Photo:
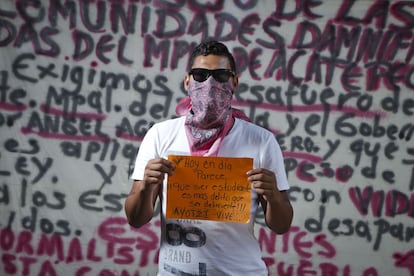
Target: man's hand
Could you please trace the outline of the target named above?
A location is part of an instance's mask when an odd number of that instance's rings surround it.
[[[248,181],[252,183],[255,190],[257,194],[263,196],[265,200],[270,201],[280,192],[277,189],[277,181],[274,173],[266,169],[258,168],[247,172],[248,177]]]
[[[174,171],[175,167],[173,163],[163,158],[155,158],[157,159],[153,159],[149,160],[146,166],[144,172],[143,183],[143,187],[144,189],[148,188],[151,185],[160,185],[163,183],[164,177],[166,173],[170,175],[172,175]]]

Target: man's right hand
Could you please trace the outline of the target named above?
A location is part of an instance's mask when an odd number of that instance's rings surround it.
[[[170,175],[172,175],[174,171],[175,167],[173,163],[166,159],[162,158],[157,158],[149,160],[145,168],[144,173],[143,181],[144,189],[149,188],[150,185],[161,185],[163,182],[166,173]]]

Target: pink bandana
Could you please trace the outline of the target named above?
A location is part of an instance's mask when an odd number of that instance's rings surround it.
[[[178,104],[175,111],[179,115],[186,115],[186,119],[185,123],[186,133],[192,155],[201,156],[217,156],[219,148],[223,139],[230,129],[232,125],[234,116],[245,120],[250,121],[248,117],[240,110],[231,108],[232,90],[230,83],[221,83],[214,80],[211,76],[205,82],[198,82],[191,80],[189,84],[188,91],[189,96],[182,99]]]

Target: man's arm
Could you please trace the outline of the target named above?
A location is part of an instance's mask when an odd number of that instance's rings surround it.
[[[130,225],[138,228],[150,221],[153,215],[155,203],[160,189],[159,185],[154,185],[149,187],[141,180],[134,180],[131,190],[125,202],[125,211],[128,221]]]
[[[293,210],[288,197],[287,191],[279,191],[277,188],[276,178],[273,172],[260,168],[259,169],[255,169],[248,172],[248,180],[253,183],[253,187],[259,196],[260,202],[264,211],[266,224],[271,230],[279,234],[287,233],[291,225],[293,217]]]
[[[135,180],[124,206],[129,225],[136,227],[140,227],[150,221],[153,215],[155,203],[158,196],[161,191],[161,189],[165,174],[172,174],[174,169],[173,164],[167,160],[162,158],[157,158],[149,161],[145,168],[143,180]]]
[[[268,227],[278,234],[282,234],[287,232],[290,228],[293,217],[293,209],[291,205],[289,200],[287,191],[278,191],[279,195],[275,195],[275,197],[270,200],[268,196],[266,201],[262,195],[260,198],[261,203],[265,216],[265,220]]]

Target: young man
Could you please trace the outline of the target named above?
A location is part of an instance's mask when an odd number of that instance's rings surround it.
[[[177,112],[183,116],[156,124],[149,130],[141,144],[132,177],[134,182],[125,204],[125,210],[129,223],[135,227],[140,227],[150,221],[153,216],[155,202],[159,196],[161,204],[161,238],[158,275],[268,275],[267,269],[261,257],[261,252],[254,234],[254,224],[256,212],[259,202],[264,210],[266,223],[269,228],[279,234],[287,232],[292,222],[293,211],[287,195],[288,186],[281,150],[273,134],[266,130],[242,119],[242,112],[236,110],[231,107],[232,96],[238,84],[234,59],[224,44],[214,41],[199,44],[192,53],[190,62],[191,70],[185,75],[184,86],[189,95],[177,106]],[[232,223],[203,220],[179,220],[166,218],[166,174],[172,175],[176,167],[166,159],[170,153],[180,153],[186,155],[253,158],[253,169],[245,173],[247,180],[252,183],[252,197],[249,223]]]

